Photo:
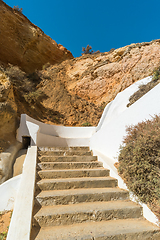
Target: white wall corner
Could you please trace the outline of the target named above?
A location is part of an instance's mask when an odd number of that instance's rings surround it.
[[[30,136],[31,138],[31,146],[35,146],[37,143],[37,134],[39,130],[39,126],[36,124],[29,121],[27,121],[27,115],[25,114],[21,114],[21,118],[20,125],[17,131],[17,140],[21,142],[22,142],[22,137],[25,136]]]

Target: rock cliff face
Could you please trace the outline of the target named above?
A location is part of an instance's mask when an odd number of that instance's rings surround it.
[[[0,81],[0,152],[10,145],[11,141],[15,139],[15,133],[21,113],[25,113],[34,118],[43,122],[53,124],[60,124],[74,126],[97,125],[99,121],[105,105],[109,102],[114,99],[117,94],[136,81],[152,74],[153,70],[160,65],[160,40],[156,40],[149,43],[132,44],[112,51],[103,53],[87,54],[74,59],[71,53],[62,46],[57,44],[37,27],[30,22],[25,16],[18,11],[7,6],[4,2],[0,0],[0,33],[3,37],[0,38],[0,67]],[[48,67],[43,67],[43,65],[49,62]],[[43,70],[35,70],[43,68]],[[13,65],[8,65],[9,62]]]
[[[17,110],[17,106],[15,102],[15,99],[13,91],[13,87],[11,82],[4,72],[0,70],[0,153],[2,149],[3,150],[4,147],[8,147],[15,139],[16,122]]]
[[[99,105],[103,103],[107,103],[114,99],[117,94],[136,81],[148,76],[152,75],[153,69],[160,65],[160,40],[156,40],[149,43],[132,44],[115,50],[111,52],[82,56],[82,57],[71,60],[65,69],[66,76],[68,77],[68,81],[66,82],[66,86],[69,92],[75,94],[75,93],[80,97],[96,104]]]
[[[52,64],[59,63],[66,59],[73,58],[72,54],[65,48],[62,45],[58,44],[48,36],[44,34],[42,30],[33,24],[19,11],[13,9],[7,5],[1,0],[0,1],[0,37],[1,35],[0,42],[0,61],[6,64],[10,63],[14,65],[18,65],[23,70],[30,73],[37,69],[41,69],[43,65],[49,62]]]
[[[153,70],[160,65],[160,40],[156,40],[149,43],[133,44],[110,52],[84,55],[78,58],[66,60],[61,63],[50,65],[44,69],[35,72],[31,74],[26,73],[15,66],[10,66],[1,70],[0,91],[1,96],[0,107],[0,124],[1,136],[14,136],[15,128],[21,113],[25,113],[34,118],[43,122],[53,124],[60,124],[74,126],[93,125],[97,125],[106,104],[115,98],[116,95],[134,82],[152,74]]]

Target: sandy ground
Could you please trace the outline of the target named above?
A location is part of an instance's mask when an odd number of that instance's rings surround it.
[[[7,235],[8,230],[11,218],[11,216],[12,212],[1,213],[0,211],[0,240],[5,240]]]

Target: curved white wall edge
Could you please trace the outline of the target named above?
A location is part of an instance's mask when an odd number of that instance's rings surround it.
[[[97,151],[93,149],[92,148],[93,154],[98,156],[98,161],[103,162],[103,167],[109,169],[110,171],[110,176],[115,178],[118,179],[118,187],[123,188],[121,189],[128,190],[129,192],[129,197],[131,201],[139,203],[142,206],[143,210],[143,214],[144,218],[145,218],[150,222],[160,227],[160,223],[158,219],[154,213],[150,210],[148,206],[140,201],[137,196],[136,196],[131,192],[128,189],[122,178],[118,175],[118,172],[114,165],[114,161],[108,157]]]
[[[2,184],[0,186],[0,211],[4,211],[13,210],[16,197],[20,182],[22,174],[19,175],[14,177],[8,180]]]
[[[99,122],[96,128],[96,132],[100,130],[100,129],[104,123],[105,119],[106,121],[106,116],[107,116],[113,102],[112,100],[110,103],[108,103],[103,112]]]
[[[100,130],[101,127],[106,125],[108,123],[114,119],[115,119],[127,109],[127,105],[129,102],[129,100],[130,96],[134,94],[139,88],[139,86],[144,85],[151,81],[152,80],[152,76],[150,76],[136,82],[121,92],[118,93],[114,100],[107,104],[107,105],[104,110],[101,118],[96,129],[96,132]]]
[[[23,170],[16,198],[13,212],[9,229],[7,237],[7,240],[30,240],[31,227],[32,219],[32,214],[34,202],[34,190],[35,186],[36,170],[37,150],[37,146],[32,146],[28,148],[28,149],[24,164],[23,165]]]
[[[100,130],[93,135],[90,140],[91,144],[91,148],[93,148],[107,156],[113,159],[118,156],[119,152],[119,148],[122,143],[123,139],[126,134],[126,126],[139,124],[137,123],[150,119],[156,114],[160,114],[160,93],[159,95],[160,89],[160,84],[158,84],[152,89],[137,101],[128,108],[119,114],[114,116],[111,121],[107,122],[105,121]],[[117,101],[117,112],[119,107],[119,103]],[[112,103],[111,108],[113,104],[114,103]]]

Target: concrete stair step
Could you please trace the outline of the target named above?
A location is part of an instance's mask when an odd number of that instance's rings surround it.
[[[103,168],[103,163],[97,161],[97,157],[94,157],[88,147],[61,147],[45,148],[39,148],[38,152],[40,163],[36,166],[42,170],[37,173],[41,179],[37,184],[37,188],[42,190],[36,197],[35,202],[35,206],[37,206],[37,211],[33,219],[37,231],[34,240],[109,240],[160,240],[160,229],[142,218],[142,207],[128,200],[129,196],[128,192],[117,187],[118,180],[109,176],[109,170]],[[38,210],[40,206],[42,207]]]
[[[36,198],[40,205],[43,206],[63,205],[80,203],[87,202],[98,202],[116,200],[124,200],[128,199],[128,191],[123,190],[118,188],[95,188],[93,189],[74,189],[64,190],[42,191]]]
[[[92,154],[92,152],[90,151],[79,151],[71,150],[73,151],[61,150],[56,150],[54,151],[39,151],[38,155],[42,156],[40,155],[47,156],[45,155],[50,156],[91,156]]]
[[[60,190],[68,189],[87,188],[101,188],[116,187],[117,185],[117,179],[116,179],[109,177],[87,177],[89,178],[86,177],[82,178],[75,178],[57,179],[43,179],[41,180],[37,183],[39,187],[42,191],[51,190]]]
[[[85,146],[84,147],[82,146],[80,147],[39,147],[38,151],[40,152],[41,151],[53,151],[58,150],[56,151],[60,150],[67,151],[65,150],[70,151],[90,151],[89,147]]]
[[[41,229],[36,238],[36,240],[92,240],[160,240],[160,233],[159,228],[155,226],[143,219],[123,219],[121,220],[115,220],[96,222],[92,222],[69,225],[71,226],[67,226],[45,227]]]
[[[111,220],[115,219],[138,218],[142,217],[142,208],[138,205],[137,204],[130,201],[121,201],[117,200],[117,201],[100,202],[84,203],[68,205],[46,206],[44,206],[36,213],[35,218],[38,223],[41,227],[55,226],[64,225],[69,225],[77,223],[91,222],[93,221],[95,222]]]
[[[45,170],[58,169],[91,169],[96,168],[103,167],[103,163],[99,162],[40,162],[42,163],[38,163],[38,167],[39,166],[41,170]]]
[[[88,162],[97,161],[97,156],[41,156],[37,158],[42,162]]]
[[[71,178],[88,177],[102,177],[109,176],[109,172],[111,172],[107,169],[76,169],[72,170],[68,169],[70,170],[43,170],[38,172],[38,176],[39,175],[41,179],[62,178]]]

